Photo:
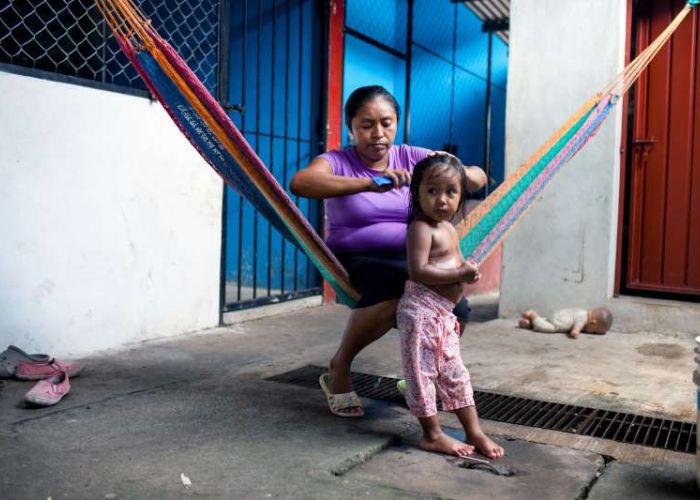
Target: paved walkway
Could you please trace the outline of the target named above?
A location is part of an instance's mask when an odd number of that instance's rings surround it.
[[[267,377],[310,364],[324,365],[335,348],[348,311],[340,306],[323,306],[159,342],[150,342],[85,358],[86,372],[74,380],[72,392],[57,407],[27,410],[19,402],[32,383],[7,380],[0,391],[0,447],[3,457],[0,491],[4,498],[310,498],[556,498],[692,498],[696,495],[694,456],[543,430],[484,421],[484,428],[506,447],[507,457],[495,464],[508,475],[501,476],[480,468],[467,468],[463,461],[421,451],[416,446],[420,428],[403,407],[367,399],[365,419],[341,419],[329,415],[321,391],[267,381]],[[692,383],[692,338],[676,335],[611,333],[603,337],[583,336],[578,341],[517,330],[505,320],[472,323],[463,341],[464,357],[477,388],[540,399],[600,407],[690,421],[694,420],[695,389]],[[399,376],[398,336],[392,332],[366,350],[358,360],[354,370],[386,376]],[[442,421],[454,435],[461,436],[456,419],[445,413]],[[476,319],[488,319],[488,305],[476,311]]]

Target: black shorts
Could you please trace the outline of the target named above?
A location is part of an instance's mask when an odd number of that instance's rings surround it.
[[[348,273],[352,284],[362,296],[353,308],[361,308],[373,305],[387,300],[398,299],[402,296],[405,283],[408,279],[406,256],[405,251],[367,251],[363,252],[336,252],[336,256]],[[469,315],[468,301],[464,297],[455,307],[453,312],[461,322],[467,322]]]

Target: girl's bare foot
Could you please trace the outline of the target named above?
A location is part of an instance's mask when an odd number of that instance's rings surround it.
[[[430,435],[424,433],[423,437],[420,439],[419,444],[421,448],[427,451],[435,452],[460,457],[470,456],[475,450],[474,446],[460,441],[441,432]]]
[[[504,449],[493,441],[485,434],[482,432],[472,434],[467,441],[467,442],[475,447],[483,455],[490,459],[497,459],[503,457],[505,453]]]

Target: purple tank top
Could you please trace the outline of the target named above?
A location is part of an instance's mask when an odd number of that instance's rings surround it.
[[[335,252],[381,250],[403,250],[405,246],[408,210],[410,195],[408,185],[382,193],[364,192],[342,197],[329,198],[324,201],[329,231],[327,242],[330,249]],[[332,170],[335,175],[350,177],[373,177],[380,174],[364,164],[355,151],[354,147],[349,147],[343,150],[333,150],[319,156],[331,164]],[[393,146],[389,151],[389,169],[404,169],[412,172],[415,165],[429,154],[431,150],[406,145]]]

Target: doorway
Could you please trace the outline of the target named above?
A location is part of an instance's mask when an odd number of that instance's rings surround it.
[[[696,109],[700,92],[700,81],[698,73],[698,11],[694,10],[641,76],[630,98],[631,117],[629,125],[627,167],[627,203],[625,216],[623,256],[620,291],[627,294],[696,301],[700,300],[700,160],[698,146],[700,142],[700,115]],[[638,54],[666,27],[686,2],[679,0],[639,0],[633,12],[633,51]]]

